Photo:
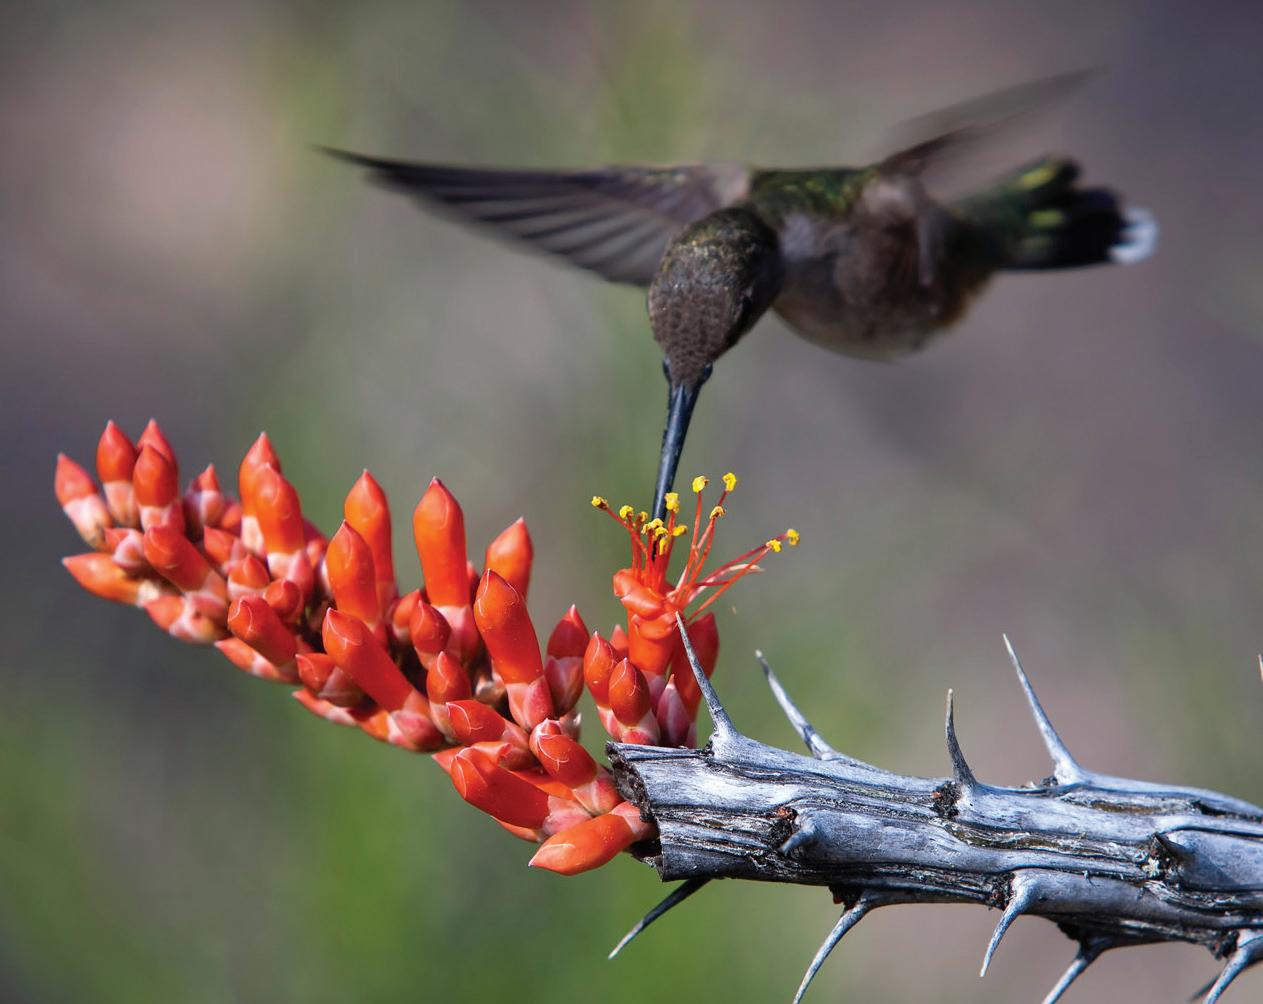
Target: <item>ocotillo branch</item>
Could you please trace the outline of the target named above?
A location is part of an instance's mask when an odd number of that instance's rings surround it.
[[[706,677],[694,664],[699,684],[716,726],[711,742],[702,751],[610,743],[609,753],[620,789],[659,833],[639,854],[666,881],[682,880],[688,894],[712,878],[735,878],[826,886],[844,903],[843,913],[812,962],[796,997],[798,1001],[832,948],[868,911],[897,903],[974,903],[1004,910],[983,958],[983,974],[1010,925],[1022,914],[1053,920],[1080,948],[1044,1004],[1052,1004],[1104,950],[1154,942],[1183,941],[1201,944],[1227,963],[1206,998],[1214,1004],[1241,971],[1263,959],[1263,808],[1211,791],[1136,781],[1094,773],[1080,766],[1056,734],[1010,645],[1010,656],[1054,766],[1052,776],[1029,788],[998,787],[979,782],[957,743],[949,693],[945,733],[954,776],[934,779],[897,775],[837,753],[821,740],[764,663],[768,684],[812,756],[801,756],[759,743],[737,731]]]

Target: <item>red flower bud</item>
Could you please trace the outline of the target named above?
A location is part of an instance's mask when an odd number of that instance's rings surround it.
[[[549,796],[535,786],[496,764],[495,760],[483,750],[468,748],[460,751],[451,762],[451,776],[454,786],[461,797],[471,804],[499,820],[512,825],[536,829],[542,827],[549,814]]]
[[[349,492],[344,503],[344,519],[364,539],[371,552],[378,591],[379,611],[395,598],[396,588],[393,561],[390,513],[386,494],[366,469]]]
[[[461,508],[442,482],[434,478],[414,511],[413,526],[417,552],[422,568],[429,602],[437,606],[468,606],[469,598],[464,520]]]
[[[589,632],[580,616],[576,606],[572,605],[558,622],[549,638],[546,651],[549,656],[559,657],[568,656],[583,657],[589,641]]]
[[[252,648],[275,666],[284,666],[293,661],[297,651],[297,639],[265,599],[258,596],[244,596],[233,603],[228,618],[228,626],[234,635]]]
[[[533,560],[533,544],[525,521],[519,518],[496,537],[486,549],[484,569],[497,572],[525,598],[527,594]]]
[[[326,651],[378,705],[390,712],[402,709],[414,689],[369,629],[357,619],[332,608],[326,613],[322,634]]]
[[[338,609],[374,626],[379,618],[378,593],[372,552],[363,537],[347,522],[343,522],[329,544],[325,557],[326,568],[332,593]]]

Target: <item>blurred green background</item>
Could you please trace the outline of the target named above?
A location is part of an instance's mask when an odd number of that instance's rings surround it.
[[[653,874],[628,858],[575,880],[527,870],[529,849],[460,801],[434,766],[318,722],[217,655],[160,637],[143,615],[89,599],[56,563],[80,547],[51,497],[54,452],[89,460],[106,417],[135,435],[156,414],[191,471],[211,460],[230,473],[260,427],[271,433],[312,517],[332,530],[344,491],[367,465],[393,496],[403,582],[417,583],[405,517],[430,475],[441,474],[465,505],[474,550],[522,513],[538,546],[531,607],[548,624],[574,599],[592,627],[608,628],[618,615],[607,577],[625,559],[624,540],[586,505],[591,493],[641,501],[651,485],[664,388],[639,295],[519,254],[424,215],[310,149],[317,142],[420,158],[541,166],[622,160],[746,159],[765,164],[850,162],[879,153],[891,124],[962,98],[1071,67],[1109,68],[1039,126],[1014,157],[1066,150],[1161,218],[1161,253],[1139,267],[1001,279],[952,338],[897,366],[858,363],[815,350],[769,318],[717,369],[695,423],[683,470],[742,474],[722,545],[733,553],[791,524],[805,541],[728,595],[718,686],[739,725],[757,738],[793,746],[750,658],[759,645],[835,746],[895,770],[940,775],[943,692],[955,686],[962,743],[984,779],[1019,784],[1048,770],[999,641],[1009,631],[1067,740],[1086,764],[1116,773],[1209,786],[1263,801],[1263,692],[1254,658],[1263,645],[1263,208],[1258,5],[922,3],[641,4],[65,2],[5,5],[0,28],[0,304],[4,555],[0,720],[0,999],[7,1001],[785,1001],[836,913],[822,891],[721,883],[674,914],[612,964],[604,952],[662,892]],[[1019,922],[985,982],[974,974],[995,914],[961,907],[884,910],[852,933],[822,974],[812,1000],[1003,1001],[1039,999],[1069,960],[1073,947],[1045,922]],[[1201,949],[1165,946],[1106,955],[1066,1000],[1180,1000],[1217,970]],[[1251,974],[1233,1000],[1260,994],[1263,974]]]

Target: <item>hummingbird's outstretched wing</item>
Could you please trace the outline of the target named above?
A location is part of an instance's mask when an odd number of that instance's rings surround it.
[[[330,149],[331,155],[368,169],[373,180],[467,222],[481,224],[617,282],[648,285],[671,238],[685,226],[745,196],[749,171],[736,165],[687,165],[664,167],[613,166],[584,170],[523,170],[474,168],[376,158]]]

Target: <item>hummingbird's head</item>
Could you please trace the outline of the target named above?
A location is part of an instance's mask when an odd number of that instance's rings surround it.
[[[781,288],[782,273],[776,234],[752,211],[742,207],[732,207],[714,213],[684,229],[668,246],[648,293],[649,314],[654,336],[665,352],[671,383],[675,386],[698,386],[705,378],[709,365],[732,346],[768,308]]]

